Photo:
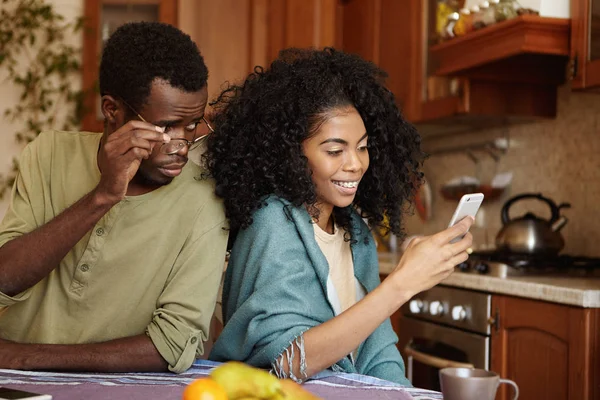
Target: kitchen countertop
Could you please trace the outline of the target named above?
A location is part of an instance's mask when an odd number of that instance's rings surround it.
[[[443,285],[470,289],[492,293],[510,295],[587,308],[600,308],[600,277],[575,277],[550,274],[541,275],[511,276],[504,278],[500,278],[470,273],[456,272],[440,283]],[[400,255],[394,253],[379,253],[380,274],[387,275],[396,267]]]

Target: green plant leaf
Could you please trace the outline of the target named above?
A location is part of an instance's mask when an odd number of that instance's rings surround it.
[[[23,124],[23,128],[13,132],[18,143],[27,143],[34,139],[43,130],[62,126],[77,127],[83,114],[83,96],[81,91],[73,87],[72,83],[80,80],[81,56],[81,49],[64,41],[85,27],[84,18],[80,17],[71,22],[67,21],[64,16],[57,12],[54,5],[46,0],[1,0],[0,15],[0,68],[3,76],[16,87],[19,97],[17,103],[3,112],[1,117]],[[12,185],[19,166],[15,161],[13,173],[0,176],[0,199]],[[60,116],[56,115],[56,109],[65,110]]]

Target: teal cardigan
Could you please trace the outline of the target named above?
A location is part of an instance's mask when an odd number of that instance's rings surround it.
[[[239,232],[233,247],[225,277],[223,296],[223,313],[225,326],[214,346],[209,358],[216,361],[238,360],[257,367],[270,368],[272,363],[290,344],[297,337],[307,330],[336,316],[327,296],[328,264],[315,239],[311,218],[304,207],[294,207],[281,198],[269,197],[266,206],[254,213],[252,226]],[[339,361],[331,369],[372,376],[409,386],[410,382],[406,379],[403,361],[395,345],[398,340],[388,318],[359,347],[357,357],[353,363],[349,355]],[[357,213],[352,212],[353,242],[351,246],[356,278],[369,293],[379,284],[378,261],[375,244],[367,226]]]

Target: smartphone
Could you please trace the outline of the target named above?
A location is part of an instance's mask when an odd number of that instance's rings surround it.
[[[470,194],[467,194],[462,197],[454,213],[448,226],[449,227],[454,225],[464,218],[468,216],[475,218],[478,210],[482,203],[484,196],[482,193],[474,193]],[[463,235],[452,239],[450,243],[454,243],[459,241],[465,236]]]
[[[0,387],[0,400],[52,400],[52,395],[41,394],[23,391],[15,389],[4,387]]]

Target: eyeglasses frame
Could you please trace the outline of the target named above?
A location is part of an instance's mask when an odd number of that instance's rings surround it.
[[[198,144],[212,133],[214,133],[214,129],[203,115],[202,119],[206,124],[210,132],[204,135],[200,136],[196,138],[192,141],[190,141],[184,138],[173,138],[170,140],[177,140],[184,141],[189,151],[194,146]],[[142,122],[150,123],[141,116],[128,102],[121,98],[121,100]],[[179,150],[173,152],[167,153],[163,153],[169,155],[176,154]]]

